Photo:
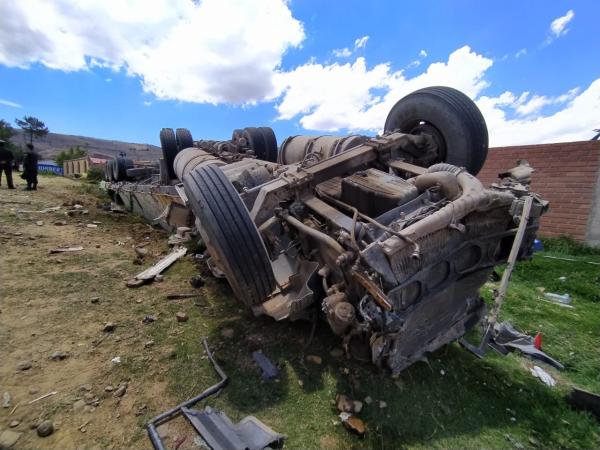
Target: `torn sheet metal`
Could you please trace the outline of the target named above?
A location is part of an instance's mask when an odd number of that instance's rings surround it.
[[[520,351],[527,356],[544,362],[560,370],[564,369],[564,365],[552,358],[542,351],[537,349],[534,344],[534,338],[519,332],[514,328],[510,322],[506,321],[500,324],[496,327],[494,339],[489,343],[491,347],[504,354],[515,349]]]
[[[203,411],[199,411],[182,407],[183,414],[212,450],[260,450],[279,445],[285,437],[274,431],[253,416],[246,417],[237,424],[233,424],[229,417],[223,412],[206,407]]]

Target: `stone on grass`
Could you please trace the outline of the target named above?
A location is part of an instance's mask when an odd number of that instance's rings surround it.
[[[117,325],[116,324],[112,322],[109,322],[104,325],[103,330],[105,332],[113,332],[115,329]]]
[[[178,322],[185,322],[188,320],[188,316],[185,312],[181,312],[181,311],[176,313],[176,318]]]
[[[39,424],[37,428],[37,432],[38,436],[42,437],[46,437],[50,435],[54,432],[54,428],[53,423],[49,420],[45,420]]]
[[[18,420],[14,420],[10,422],[9,426],[10,428],[14,428],[18,426],[20,423],[20,421]]]

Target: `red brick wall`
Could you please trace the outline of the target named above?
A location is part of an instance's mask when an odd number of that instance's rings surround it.
[[[478,177],[487,185],[497,179],[497,174],[515,166],[518,159],[526,159],[535,170],[532,177],[532,190],[540,194],[550,202],[550,210],[542,218],[540,232],[542,236],[557,236],[566,234],[580,241],[585,241],[589,217],[594,198],[600,162],[600,141],[584,141],[578,142],[491,148],[485,164]]]

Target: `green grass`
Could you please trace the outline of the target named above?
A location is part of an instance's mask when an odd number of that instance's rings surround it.
[[[591,448],[600,446],[600,426],[589,414],[571,410],[563,398],[573,384],[600,393],[600,310],[598,266],[543,258],[556,253],[537,254],[532,261],[518,263],[500,320],[510,319],[520,330],[543,333],[544,350],[565,364],[566,370],[559,372],[543,366],[560,381],[556,388],[548,388],[529,374],[530,362],[515,353],[505,358],[490,351],[486,360],[478,360],[455,344],[447,346],[403,372],[397,381],[371,365],[331,357],[329,352],[340,344],[321,323],[307,353],[322,356],[323,364],[319,366],[304,361],[301,354],[311,327],[306,323],[276,323],[265,318],[253,318],[239,306],[226,285],[209,277],[200,300],[172,302],[164,306],[170,315],[184,309],[191,319],[182,325],[158,321],[150,332],[157,344],[175,348],[175,355],[162,356],[168,367],[166,378],[175,397],[183,401],[215,383],[216,377],[201,348],[200,338],[206,336],[220,363],[230,378],[230,383],[221,396],[208,402],[238,420],[248,414],[256,416],[287,436],[286,448],[508,448],[512,447]],[[367,425],[367,434],[362,440],[342,428],[332,403],[338,392],[362,401],[369,395],[375,402],[365,406],[360,416]],[[263,382],[251,356],[257,336],[261,338],[263,352],[281,368],[279,382]],[[541,301],[540,286],[551,292],[570,293],[574,298],[572,310]],[[196,270],[188,260],[174,266],[170,275],[186,279]],[[568,256],[583,261],[600,261],[600,257],[586,252],[584,256]],[[234,328],[236,337],[229,340],[222,337],[222,328]],[[377,400],[385,400],[388,408],[380,409]],[[483,290],[488,300],[491,296],[488,284]]]

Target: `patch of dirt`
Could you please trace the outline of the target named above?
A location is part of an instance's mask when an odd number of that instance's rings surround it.
[[[114,215],[97,207],[98,198],[86,192],[85,183],[57,177],[41,177],[38,192],[10,191],[3,187],[0,193],[0,277],[0,395],[8,391],[12,405],[0,409],[0,430],[8,429],[9,423],[16,420],[21,423],[12,430],[22,433],[15,448],[115,448],[152,448],[143,427],[147,419],[178,403],[167,390],[168,384],[164,377],[168,360],[163,357],[164,349],[159,342],[149,348],[144,345],[151,337],[141,319],[148,314],[157,314],[157,304],[164,301],[163,294],[168,290],[181,290],[181,279],[154,283],[152,289],[129,290],[123,282],[155,262],[167,250],[166,233],[154,229],[132,217]],[[32,427],[46,418],[54,423],[55,433],[42,439]],[[133,265],[135,244],[144,244],[149,253],[142,265]],[[82,245],[83,251],[50,255],[49,249],[66,245]],[[90,212],[86,215],[68,216],[66,212],[75,202]],[[115,397],[114,392],[121,383],[128,383],[124,397]],[[103,329],[104,322],[113,322],[118,325],[113,333],[105,333]],[[17,370],[19,361],[31,361],[31,369]],[[65,359],[52,360],[51,355],[58,351],[67,355]],[[30,405],[34,399],[50,392],[57,393]],[[19,212],[40,210],[60,206],[59,210],[44,212]],[[159,320],[175,320],[165,313],[159,314]],[[110,360],[119,355],[122,362],[116,365]],[[67,221],[66,226],[53,225],[58,220]],[[96,221],[97,228],[86,227]],[[188,260],[175,264],[192,264]]]

